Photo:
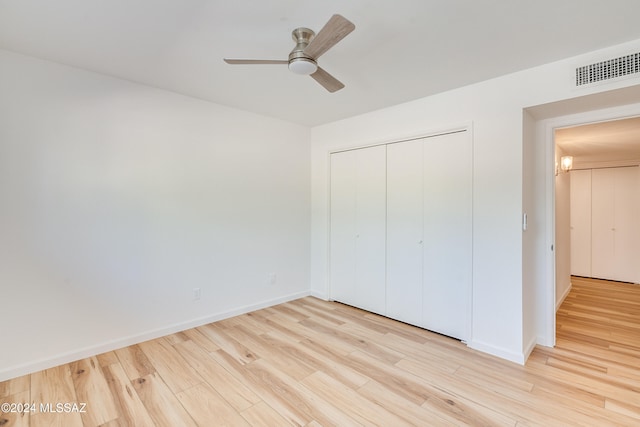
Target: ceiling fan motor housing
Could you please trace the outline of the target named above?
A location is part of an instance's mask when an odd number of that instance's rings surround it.
[[[315,35],[315,33],[310,29],[302,27],[293,30],[292,35],[293,40],[296,42],[296,45],[289,55],[289,61],[288,66],[289,70],[296,74],[305,75],[313,74],[317,69],[317,64],[315,60],[304,53],[304,50],[308,45]]]

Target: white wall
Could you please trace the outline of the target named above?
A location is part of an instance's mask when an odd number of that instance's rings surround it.
[[[536,142],[532,153],[545,159],[545,145],[536,141],[534,124],[524,129],[523,110],[530,107],[638,84],[638,79],[625,79],[607,84],[578,90],[572,86],[575,67],[618,55],[638,51],[640,41],[543,66],[341,121],[313,128],[311,133],[312,179],[312,215],[311,284],[313,294],[328,296],[327,253],[328,225],[328,153],[334,150],[396,140],[473,123],[474,152],[473,249],[473,313],[471,346],[520,363],[524,362],[532,337],[537,336],[538,318],[544,316],[542,307],[535,306],[535,316],[524,316],[523,304],[536,304],[525,299],[534,294],[549,292],[549,283],[541,282],[547,275],[527,276],[530,283],[525,289],[524,273],[531,275],[546,258],[545,245],[534,245],[532,253],[524,257],[521,221],[524,200],[532,193],[538,212],[547,212],[544,163],[536,163],[531,182],[523,183],[523,162],[534,161],[523,153],[523,135],[525,131]],[[544,242],[553,221],[535,215],[528,220],[538,225],[534,242]]]
[[[542,150],[537,149],[535,129],[535,120],[526,110],[523,114],[523,191],[522,210],[527,216],[526,226],[525,230],[523,217],[522,266],[522,282],[523,294],[522,298],[523,336],[523,349],[525,358],[532,351],[538,340],[538,324],[536,320],[537,312],[543,309],[545,302],[538,297],[536,286],[545,281],[545,259],[537,255],[544,251],[547,245],[544,233],[545,227],[545,205],[537,202],[544,197],[544,187],[536,187],[536,171],[544,166],[546,153]]]
[[[212,104],[152,88],[6,52],[0,50],[0,325],[0,340],[5,350],[0,352],[0,380],[249,309],[308,294],[310,205],[309,128]],[[192,288],[201,288],[201,300],[192,301]],[[276,284],[270,284],[270,273],[277,273]]]
[[[558,174],[555,179],[555,207],[556,273],[556,309],[559,307],[571,288],[571,242],[570,219],[570,173],[564,172],[560,169]],[[560,160],[564,153],[560,148],[556,146],[555,155],[555,159],[560,166]]]

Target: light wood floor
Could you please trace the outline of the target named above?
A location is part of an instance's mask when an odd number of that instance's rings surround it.
[[[537,348],[524,367],[473,351],[460,342],[337,303],[329,303],[310,297],[208,325],[1,383],[0,402],[36,404],[36,413],[21,415],[0,412],[0,426],[208,426],[367,425],[397,426],[406,425],[433,426],[635,426],[640,425],[640,286],[573,278],[573,289],[558,312],[557,348]],[[40,403],[86,403],[86,413],[41,413]]]

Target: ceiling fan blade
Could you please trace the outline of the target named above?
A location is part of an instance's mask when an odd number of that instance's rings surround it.
[[[224,61],[229,64],[237,65],[238,64],[242,65],[255,64],[288,64],[288,60],[265,60],[243,59],[226,59],[225,57]]]
[[[325,25],[311,41],[308,46],[304,49],[304,53],[312,58],[317,59],[328,50],[340,41],[355,29],[355,25],[340,15],[334,14]]]
[[[309,75],[328,91],[332,93],[337,91],[345,87],[344,84],[339,81],[323,69],[319,67],[313,74]]]

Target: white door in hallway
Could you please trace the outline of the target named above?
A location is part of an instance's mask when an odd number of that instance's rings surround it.
[[[570,269],[573,276],[591,277],[591,207],[592,203],[591,198],[591,169],[587,170],[572,170],[570,173],[570,228],[571,262]]]
[[[640,167],[616,167],[608,168],[571,171],[571,275],[637,283],[640,282],[640,205]]]
[[[592,173],[592,276],[598,278],[629,282],[638,282],[638,262],[640,258],[639,232],[638,223],[640,216],[638,209],[638,167],[623,167],[619,168],[594,169]]]

